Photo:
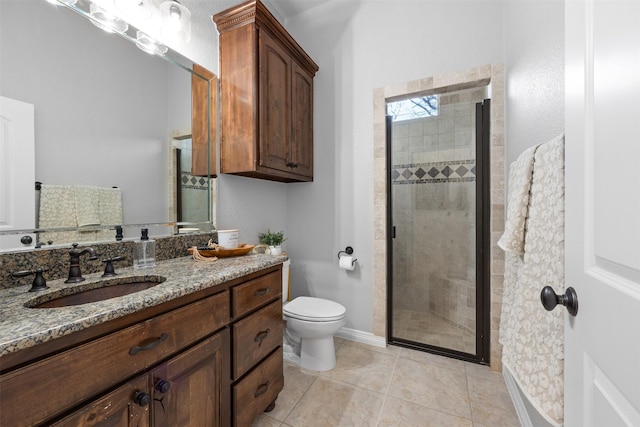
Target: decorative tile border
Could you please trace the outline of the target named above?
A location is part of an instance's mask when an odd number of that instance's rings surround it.
[[[391,176],[393,185],[402,184],[444,183],[457,182],[471,182],[476,180],[476,169],[475,160],[458,160],[460,161],[438,162],[415,164],[402,164],[393,166]]]
[[[194,176],[187,172],[181,172],[181,187],[184,189],[208,190],[208,179],[204,177]]]

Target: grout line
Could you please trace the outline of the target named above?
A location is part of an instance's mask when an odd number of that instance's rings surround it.
[[[383,396],[383,401],[379,411],[378,414],[375,425],[377,426],[380,422],[380,421],[384,406],[385,406],[391,384],[393,380],[393,376],[395,372],[398,362],[400,358],[400,351],[397,351],[399,352],[395,355],[396,359],[389,378],[386,389]]]
[[[283,421],[280,421],[281,425],[285,425],[286,422],[288,418],[293,412],[300,402],[304,397],[320,375],[316,374],[313,379],[295,403],[289,412],[285,416]],[[286,363],[292,367],[301,370],[299,371],[303,371],[303,368],[291,363],[285,362]]]
[[[465,379],[467,386],[467,392],[469,408],[470,418],[473,425],[474,423],[474,411],[471,399],[471,395],[469,379],[469,374],[467,368],[468,365],[466,361],[463,366],[463,368],[465,375]]]

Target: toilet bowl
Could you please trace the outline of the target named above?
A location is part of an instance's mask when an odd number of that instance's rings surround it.
[[[326,371],[334,368],[336,363],[333,335],[344,326],[346,311],[345,307],[333,301],[312,297],[298,297],[283,306],[283,317],[285,321],[285,347],[297,355],[299,350],[299,364],[302,368],[320,371]],[[298,361],[294,359],[294,363]]]

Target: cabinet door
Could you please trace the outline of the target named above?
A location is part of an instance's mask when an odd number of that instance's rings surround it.
[[[293,167],[292,172],[301,175],[313,178],[313,78],[304,70],[294,62],[293,67],[292,90],[292,135],[290,145],[290,156]]]
[[[229,380],[230,376],[229,355],[229,330],[226,329],[176,356],[152,371],[151,376],[153,422],[155,426],[176,427],[229,426],[230,420]]]
[[[260,166],[283,171],[289,171],[289,145],[291,128],[290,121],[291,60],[289,56],[282,48],[278,42],[267,33],[261,30],[260,35],[260,51],[259,55],[261,64],[260,77],[260,147],[259,151],[260,155],[259,162]]]
[[[111,392],[85,406],[59,421],[50,425],[58,427],[86,426],[107,427],[149,427],[149,403],[147,391],[147,376],[145,375],[127,382]]]

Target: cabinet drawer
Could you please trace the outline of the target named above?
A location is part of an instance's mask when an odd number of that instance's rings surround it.
[[[19,425],[31,425],[41,422],[127,378],[137,372],[141,371],[226,325],[229,319],[228,295],[226,291],[158,316],[77,347],[50,357],[0,377],[0,389],[2,393],[0,404],[0,425]],[[37,406],[28,399],[17,399],[24,394],[27,389],[32,396],[39,396]]]
[[[145,427],[149,427],[149,406],[134,403],[135,396],[139,393],[145,393],[148,388],[148,384],[147,377],[143,375],[135,378],[127,382],[113,391],[76,411],[63,419],[51,425],[51,427],[67,427],[90,426],[101,425],[113,427],[128,426]]]
[[[283,354],[282,347],[280,347],[259,365],[245,378],[233,387],[234,411],[234,425],[238,427],[251,426],[256,417],[266,409],[269,404],[275,400],[282,389],[284,385],[283,368]]]
[[[237,286],[231,288],[232,304],[232,317],[238,317],[248,312],[281,295],[282,287],[282,275],[280,270],[279,270]]]
[[[277,346],[282,345],[283,336],[282,304],[279,298],[264,308],[234,324],[232,329],[233,337],[233,378],[236,379],[241,376],[260,360],[273,351]]]

